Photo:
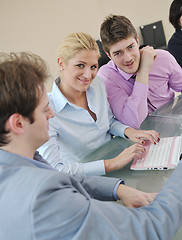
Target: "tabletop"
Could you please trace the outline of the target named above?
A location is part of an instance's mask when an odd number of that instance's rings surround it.
[[[161,138],[165,137],[178,136],[182,135],[182,106],[180,112],[179,107],[182,103],[182,95],[179,96],[167,103],[147,117],[141,125],[140,129],[147,130],[153,129],[159,133]],[[154,170],[138,171],[130,169],[131,162],[123,168],[106,174],[106,176],[120,178],[124,179],[126,184],[135,188],[142,191],[151,192],[159,192],[165,182],[171,174],[173,170]],[[133,144],[130,140],[118,137],[114,137],[108,142],[94,151],[83,159],[82,162],[87,162],[96,160],[113,158],[119,154],[123,150]],[[175,240],[182,240],[182,230],[181,228],[175,238]]]

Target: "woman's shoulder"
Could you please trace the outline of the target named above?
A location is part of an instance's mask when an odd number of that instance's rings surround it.
[[[104,83],[100,78],[99,76],[96,76],[91,84],[92,87],[94,88],[98,87],[96,88],[104,88]]]

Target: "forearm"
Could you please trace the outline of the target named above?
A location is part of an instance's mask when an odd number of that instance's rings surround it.
[[[123,93],[113,96],[109,100],[112,110],[116,118],[121,122],[134,128],[139,128],[141,124],[148,114],[147,93],[148,95],[148,85],[146,85],[139,83],[135,82],[131,95],[129,95],[125,92],[121,92]]]
[[[89,194],[96,199],[104,201],[112,201],[117,200],[113,198],[114,192],[115,186],[117,186],[117,184],[124,184],[124,182],[122,179],[118,179],[109,177],[97,176],[91,176],[87,177],[83,177],[81,181],[79,180],[82,185]],[[115,194],[117,195],[117,188]]]
[[[99,160],[97,161],[85,163],[72,162],[70,163],[61,163],[59,162],[58,164],[54,165],[55,168],[59,170],[57,171],[68,173],[72,175],[85,176],[96,176],[105,175],[105,173],[104,160]]]
[[[69,161],[65,161],[65,160],[61,158],[61,150],[54,138],[50,138],[48,142],[41,146],[38,150],[41,155],[50,165],[58,170],[58,171],[68,173],[72,175],[86,176],[97,175],[104,175],[105,173],[104,160],[100,160],[86,163],[83,163],[72,161],[72,163],[70,158]]]

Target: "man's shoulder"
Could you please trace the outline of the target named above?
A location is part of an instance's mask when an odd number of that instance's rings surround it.
[[[167,50],[161,49],[155,49],[157,53],[158,54],[156,55],[161,57],[170,55],[170,54]]]
[[[111,60],[106,64],[105,64],[99,68],[98,73],[98,75],[105,73],[106,74],[110,72],[117,71],[117,69],[113,61]]]
[[[165,65],[167,62],[173,61],[173,57],[174,58],[170,52],[166,50],[160,49],[156,49],[157,55],[155,59],[154,63],[159,64],[160,62],[160,65],[163,64]]]
[[[101,67],[98,72],[97,75],[105,84],[105,85],[108,84],[113,84],[116,80],[117,82],[118,76],[122,76],[121,75],[118,70],[116,66],[112,60],[110,61],[106,64]]]

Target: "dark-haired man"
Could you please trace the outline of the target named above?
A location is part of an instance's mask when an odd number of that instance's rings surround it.
[[[141,124],[146,117],[150,113],[173,98],[174,98],[174,91],[181,92],[182,90],[182,69],[171,54],[167,51],[160,49],[153,49],[153,47],[147,46],[139,50],[139,39],[136,31],[130,20],[124,16],[110,15],[104,21],[101,26],[100,33],[103,47],[108,56],[110,57],[111,61],[101,67],[98,72],[98,76],[104,81],[106,88],[108,100],[115,116],[119,121],[134,128],[139,128]]]

